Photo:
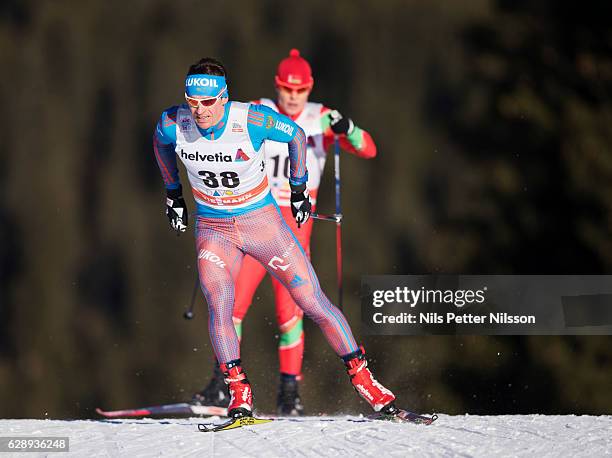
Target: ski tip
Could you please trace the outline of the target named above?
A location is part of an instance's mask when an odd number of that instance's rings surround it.
[[[100,408],[95,408],[95,412],[100,416],[106,418],[115,418],[120,417],[122,412],[107,411],[103,410]]]
[[[430,416],[417,414],[413,412],[403,409],[398,409],[398,411],[393,415],[377,413],[369,416],[366,418],[373,420],[379,420],[395,422],[402,422],[423,425],[430,425],[438,419],[438,415],[434,413]]]
[[[422,415],[418,415],[414,414],[407,417],[403,419],[405,421],[417,424],[428,425],[430,425],[438,419],[438,415],[434,413],[430,416]]]

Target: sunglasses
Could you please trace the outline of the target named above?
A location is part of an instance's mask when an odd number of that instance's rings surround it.
[[[209,107],[215,104],[220,97],[225,93],[226,88],[224,87],[221,91],[217,96],[203,99],[190,97],[185,93],[185,98],[189,106],[197,109],[200,103],[203,107]]]
[[[300,95],[305,93],[307,92],[312,88],[308,87],[297,88],[292,88],[285,86],[279,85],[279,90],[283,92],[291,94],[291,93],[295,92]]]

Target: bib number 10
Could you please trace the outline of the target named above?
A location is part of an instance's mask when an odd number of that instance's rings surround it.
[[[281,160],[280,155],[275,155],[277,156],[272,156],[271,158],[274,163],[273,168],[273,176],[276,178],[280,177],[279,176],[279,167]],[[285,178],[289,178],[289,169],[290,165],[289,156],[285,156],[284,163],[283,167],[282,172]]]
[[[197,173],[202,177],[202,180],[207,187],[212,188],[217,188],[220,186],[218,177],[219,175],[220,179],[221,185],[226,188],[234,188],[240,185],[240,181],[237,173],[229,171],[219,173],[218,176],[213,172],[209,171],[201,171]]]

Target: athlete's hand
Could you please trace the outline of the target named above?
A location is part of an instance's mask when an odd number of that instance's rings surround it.
[[[354,128],[354,123],[349,117],[343,117],[338,111],[334,110],[329,113],[330,121],[330,126],[332,130],[336,134],[350,134]]]
[[[182,195],[182,188],[179,184],[179,188],[173,190],[171,189],[167,189],[166,209],[166,215],[168,216],[171,227],[178,232],[185,232],[188,224],[188,213],[186,205]]]
[[[291,207],[292,213],[297,222],[299,228],[301,224],[306,223],[310,217],[311,211],[311,205],[309,198],[308,190],[306,188],[306,183],[298,185],[290,184],[291,190]]]

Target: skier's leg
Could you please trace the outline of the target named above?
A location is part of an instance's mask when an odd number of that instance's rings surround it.
[[[235,284],[235,300],[233,312],[233,320],[239,339],[242,337],[242,321],[251,305],[256,290],[266,274],[265,268],[257,261],[250,256],[245,256],[243,260],[242,265]]]
[[[196,245],[198,256],[198,267],[201,287],[208,305],[209,315],[208,329],[214,353],[218,361],[222,363],[235,360],[240,358],[239,344],[238,337],[233,324],[232,315],[234,300],[234,282],[238,275],[244,255],[234,242],[210,225],[198,222],[196,238]]]
[[[244,251],[256,259],[276,278],[288,289],[293,299],[304,312],[308,316],[320,327],[329,343],[336,353],[341,356],[355,352],[358,348],[349,325],[340,310],[332,304],[321,290],[317,277],[307,257],[298,241],[282,218],[277,206],[268,206],[237,218],[237,224],[244,241]]]
[[[342,312],[331,303],[321,290],[317,277],[308,258],[295,237],[280,216],[280,212],[275,208],[276,216],[269,206],[254,212],[239,225],[241,233],[254,236],[244,243],[245,251],[264,264],[269,272],[273,275],[287,288],[298,305],[321,329],[331,346],[344,361],[353,385],[362,398],[368,402],[375,411],[383,410],[390,413],[397,410],[393,404],[395,397],[374,378],[367,367],[364,349],[358,348],[349,326]],[[248,230],[254,227],[261,227],[260,231]]]
[[[233,417],[250,416],[252,411],[252,393],[250,384],[241,366],[239,340],[232,319],[234,300],[234,286],[244,255],[238,247],[239,242],[236,232],[233,218],[215,220],[200,218],[197,225],[196,242],[198,253],[198,266],[201,285],[209,307],[209,333],[213,349],[229,392],[228,416]]]
[[[250,306],[255,292],[262,279],[266,275],[266,271],[261,264],[249,256],[245,256],[238,274],[234,290],[235,295],[233,313],[233,322],[239,341],[241,341],[242,335],[242,321]],[[192,404],[227,407],[229,400],[228,390],[224,380],[224,376],[219,366],[219,362],[214,357],[214,364],[212,377],[206,387],[192,396]]]
[[[304,408],[299,395],[298,380],[301,376],[301,371],[304,347],[303,312],[294,301],[285,287],[277,280],[273,278],[273,286],[275,294],[277,320],[280,328],[280,336],[278,349],[280,376],[279,390],[277,398],[277,414],[282,415],[296,416],[304,415]]]
[[[299,395],[298,382],[301,378],[304,347],[303,312],[295,302],[286,288],[277,280],[273,278],[272,282],[275,296],[276,314],[280,332],[279,347],[278,347],[280,378],[279,391],[277,399],[277,413],[283,415],[304,415],[304,408]],[[290,228],[309,258],[310,240],[312,230],[312,219],[303,224],[298,228],[295,220],[292,215],[290,207],[280,207],[281,213],[285,221]]]
[[[276,316],[280,331],[280,335],[278,351],[279,361],[279,368],[281,375],[291,375],[295,378],[301,375],[304,346],[303,317],[303,312],[295,302],[288,291],[279,281],[274,278],[272,282],[275,296]]]
[[[303,312],[295,302],[286,288],[277,280],[273,278],[273,287],[275,296],[276,314],[280,330],[279,351],[279,364],[281,376],[294,376],[300,379],[302,366],[304,346],[303,319]],[[295,220],[292,215],[290,207],[280,207],[283,218],[299,242],[309,259],[310,257],[310,240],[312,232],[312,218],[298,228]]]

